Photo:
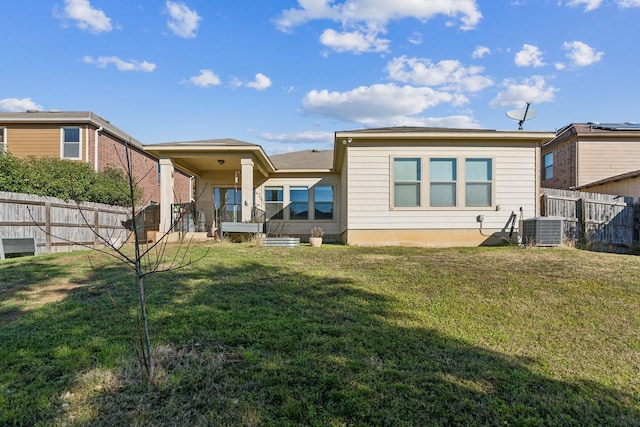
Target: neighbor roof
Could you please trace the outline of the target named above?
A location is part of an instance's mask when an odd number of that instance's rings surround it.
[[[125,132],[113,125],[106,119],[88,111],[71,112],[67,111],[64,112],[55,110],[45,111],[28,110],[27,112],[5,113],[0,113],[0,123],[69,123],[78,124],[83,123],[92,124],[97,127],[101,127],[109,133],[141,149],[143,144]]]
[[[600,138],[604,137],[611,138],[624,138],[631,137],[636,139],[640,138],[640,124],[634,123],[611,123],[589,122],[587,123],[572,123],[558,130],[555,138],[543,145],[543,148],[554,146],[577,137],[580,138],[591,138],[589,137]]]
[[[317,150],[313,149],[269,156],[272,162],[277,170],[330,170],[333,166],[333,150]]]

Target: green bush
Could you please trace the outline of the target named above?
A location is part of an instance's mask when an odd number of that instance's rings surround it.
[[[2,154],[0,158],[0,191],[23,193],[86,202],[92,202],[124,206],[131,205],[128,176],[120,169],[108,168],[101,172],[95,172],[89,164],[80,162],[50,158],[41,158],[31,157],[24,159],[19,159],[9,154]],[[141,199],[141,191],[134,186],[135,203]]]

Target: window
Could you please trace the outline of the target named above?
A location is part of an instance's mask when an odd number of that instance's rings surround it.
[[[281,220],[284,218],[283,211],[283,187],[265,187],[265,212],[267,221],[270,219]]]
[[[553,152],[552,152],[545,154],[543,157],[543,179],[549,179],[553,178]]]
[[[331,186],[324,186],[318,185],[314,187],[314,220],[329,220],[333,219],[334,202],[333,187]]]
[[[456,196],[457,166],[457,159],[447,158],[432,158],[429,163],[430,179],[430,207],[452,207],[456,206]]]
[[[6,142],[6,137],[5,132],[6,134],[6,128],[4,128],[0,127],[0,154],[4,153],[7,151]]]
[[[78,127],[63,127],[62,130],[62,138],[61,157],[64,159],[81,159],[81,129]]]
[[[421,159],[417,158],[395,158],[393,161],[394,193],[394,206],[399,207],[418,207],[421,203]]]
[[[308,187],[304,186],[292,186],[290,189],[290,194],[289,217],[292,220],[309,220],[309,192]]]
[[[465,159],[465,176],[466,180],[465,195],[465,205],[468,207],[487,207],[492,205],[492,159]]]

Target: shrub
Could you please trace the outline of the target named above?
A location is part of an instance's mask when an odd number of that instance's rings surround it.
[[[62,199],[125,206],[131,203],[129,195],[129,183],[127,175],[119,169],[108,168],[103,172],[95,172],[89,164],[85,163],[48,157],[42,158],[31,157],[24,159],[19,159],[9,154],[1,154],[0,159],[0,191],[23,193],[44,196],[54,197]],[[134,192],[136,203],[141,199],[141,191],[135,187]]]

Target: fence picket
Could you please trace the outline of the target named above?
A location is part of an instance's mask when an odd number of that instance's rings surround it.
[[[93,203],[81,203],[69,202],[55,198],[16,193],[0,192],[0,237],[7,238],[20,238],[35,237],[39,253],[61,252],[85,248],[83,246],[102,246],[92,229],[108,240],[125,242],[127,237],[127,231],[121,222],[128,220],[129,211],[127,208]]]
[[[542,212],[543,216],[563,217],[565,221],[564,238],[578,243],[591,250],[614,252],[628,252],[638,249],[638,228],[640,207],[633,202],[633,198],[606,194],[590,193],[577,191],[542,188],[541,193]]]

